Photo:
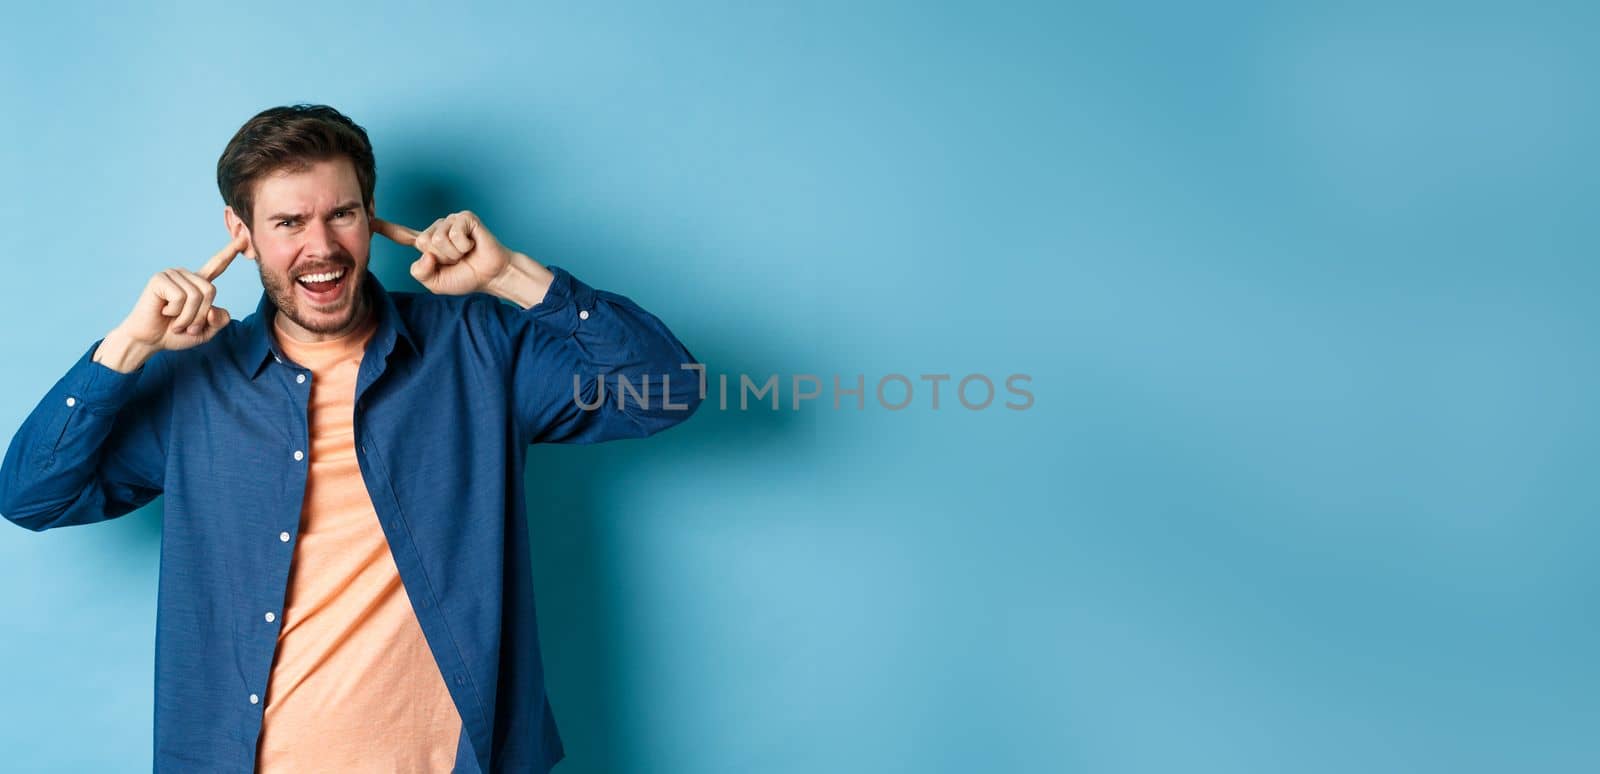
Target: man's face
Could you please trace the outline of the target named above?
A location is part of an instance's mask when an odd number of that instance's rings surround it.
[[[247,256],[257,261],[263,286],[283,316],[284,327],[301,339],[309,340],[340,335],[353,329],[364,319],[363,281],[368,262],[371,236],[370,213],[363,208],[360,184],[350,161],[342,156],[332,160],[315,162],[303,171],[280,170],[257,181]],[[239,223],[229,209],[229,224]]]

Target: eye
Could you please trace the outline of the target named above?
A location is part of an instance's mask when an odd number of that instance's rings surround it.
[[[284,219],[277,222],[276,225],[280,227],[286,225],[292,225],[294,221],[291,219]]]
[[[350,212],[347,210],[339,210],[334,213],[335,217],[342,217]]]

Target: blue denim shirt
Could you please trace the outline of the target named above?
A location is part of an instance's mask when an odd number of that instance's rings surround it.
[[[371,272],[365,275],[378,321],[358,369],[353,426],[360,470],[415,614],[463,722],[456,771],[544,773],[565,755],[546,693],[536,622],[523,479],[525,455],[530,443],[588,443],[648,436],[687,419],[704,399],[703,369],[662,322],[624,296],[593,289],[555,265],[546,299],[526,310],[485,294],[450,296],[386,291]],[[275,308],[265,292],[255,312],[194,349],[160,352],[128,375],[92,361],[96,341],[45,396],[14,435],[0,469],[0,513],[31,531],[93,523],[123,515],[164,494],[155,653],[154,771],[251,772],[282,616],[267,622],[263,612],[283,610],[310,462],[308,404],[314,374],[285,357],[270,332]]]

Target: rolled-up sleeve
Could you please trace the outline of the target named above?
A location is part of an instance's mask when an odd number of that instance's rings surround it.
[[[126,514],[154,499],[162,491],[166,444],[164,438],[171,411],[171,362],[162,352],[131,373],[121,373],[92,360],[101,341],[96,341],[51,388],[13,436],[0,469],[0,515],[23,527],[37,531],[63,526],[93,523]]]
[[[505,334],[514,382],[515,414],[523,437],[534,443],[592,443],[615,439],[645,437],[687,420],[704,399],[703,366],[662,321],[625,296],[590,287],[559,266],[547,266],[555,277],[543,300],[527,310],[489,298]]]

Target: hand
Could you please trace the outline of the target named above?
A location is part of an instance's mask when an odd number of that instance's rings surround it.
[[[196,346],[209,340],[232,320],[227,310],[213,304],[215,289],[213,282],[247,245],[247,239],[242,234],[216,254],[197,271],[176,267],[159,272],[150,279],[129,315],[107,338],[120,340],[148,351],[179,350]]]
[[[437,220],[421,232],[374,217],[371,221],[373,231],[399,244],[419,250],[423,254],[411,264],[410,273],[418,282],[435,294],[460,295],[489,290],[492,284],[503,280],[512,270],[513,252],[502,245],[471,211],[462,211]]]

